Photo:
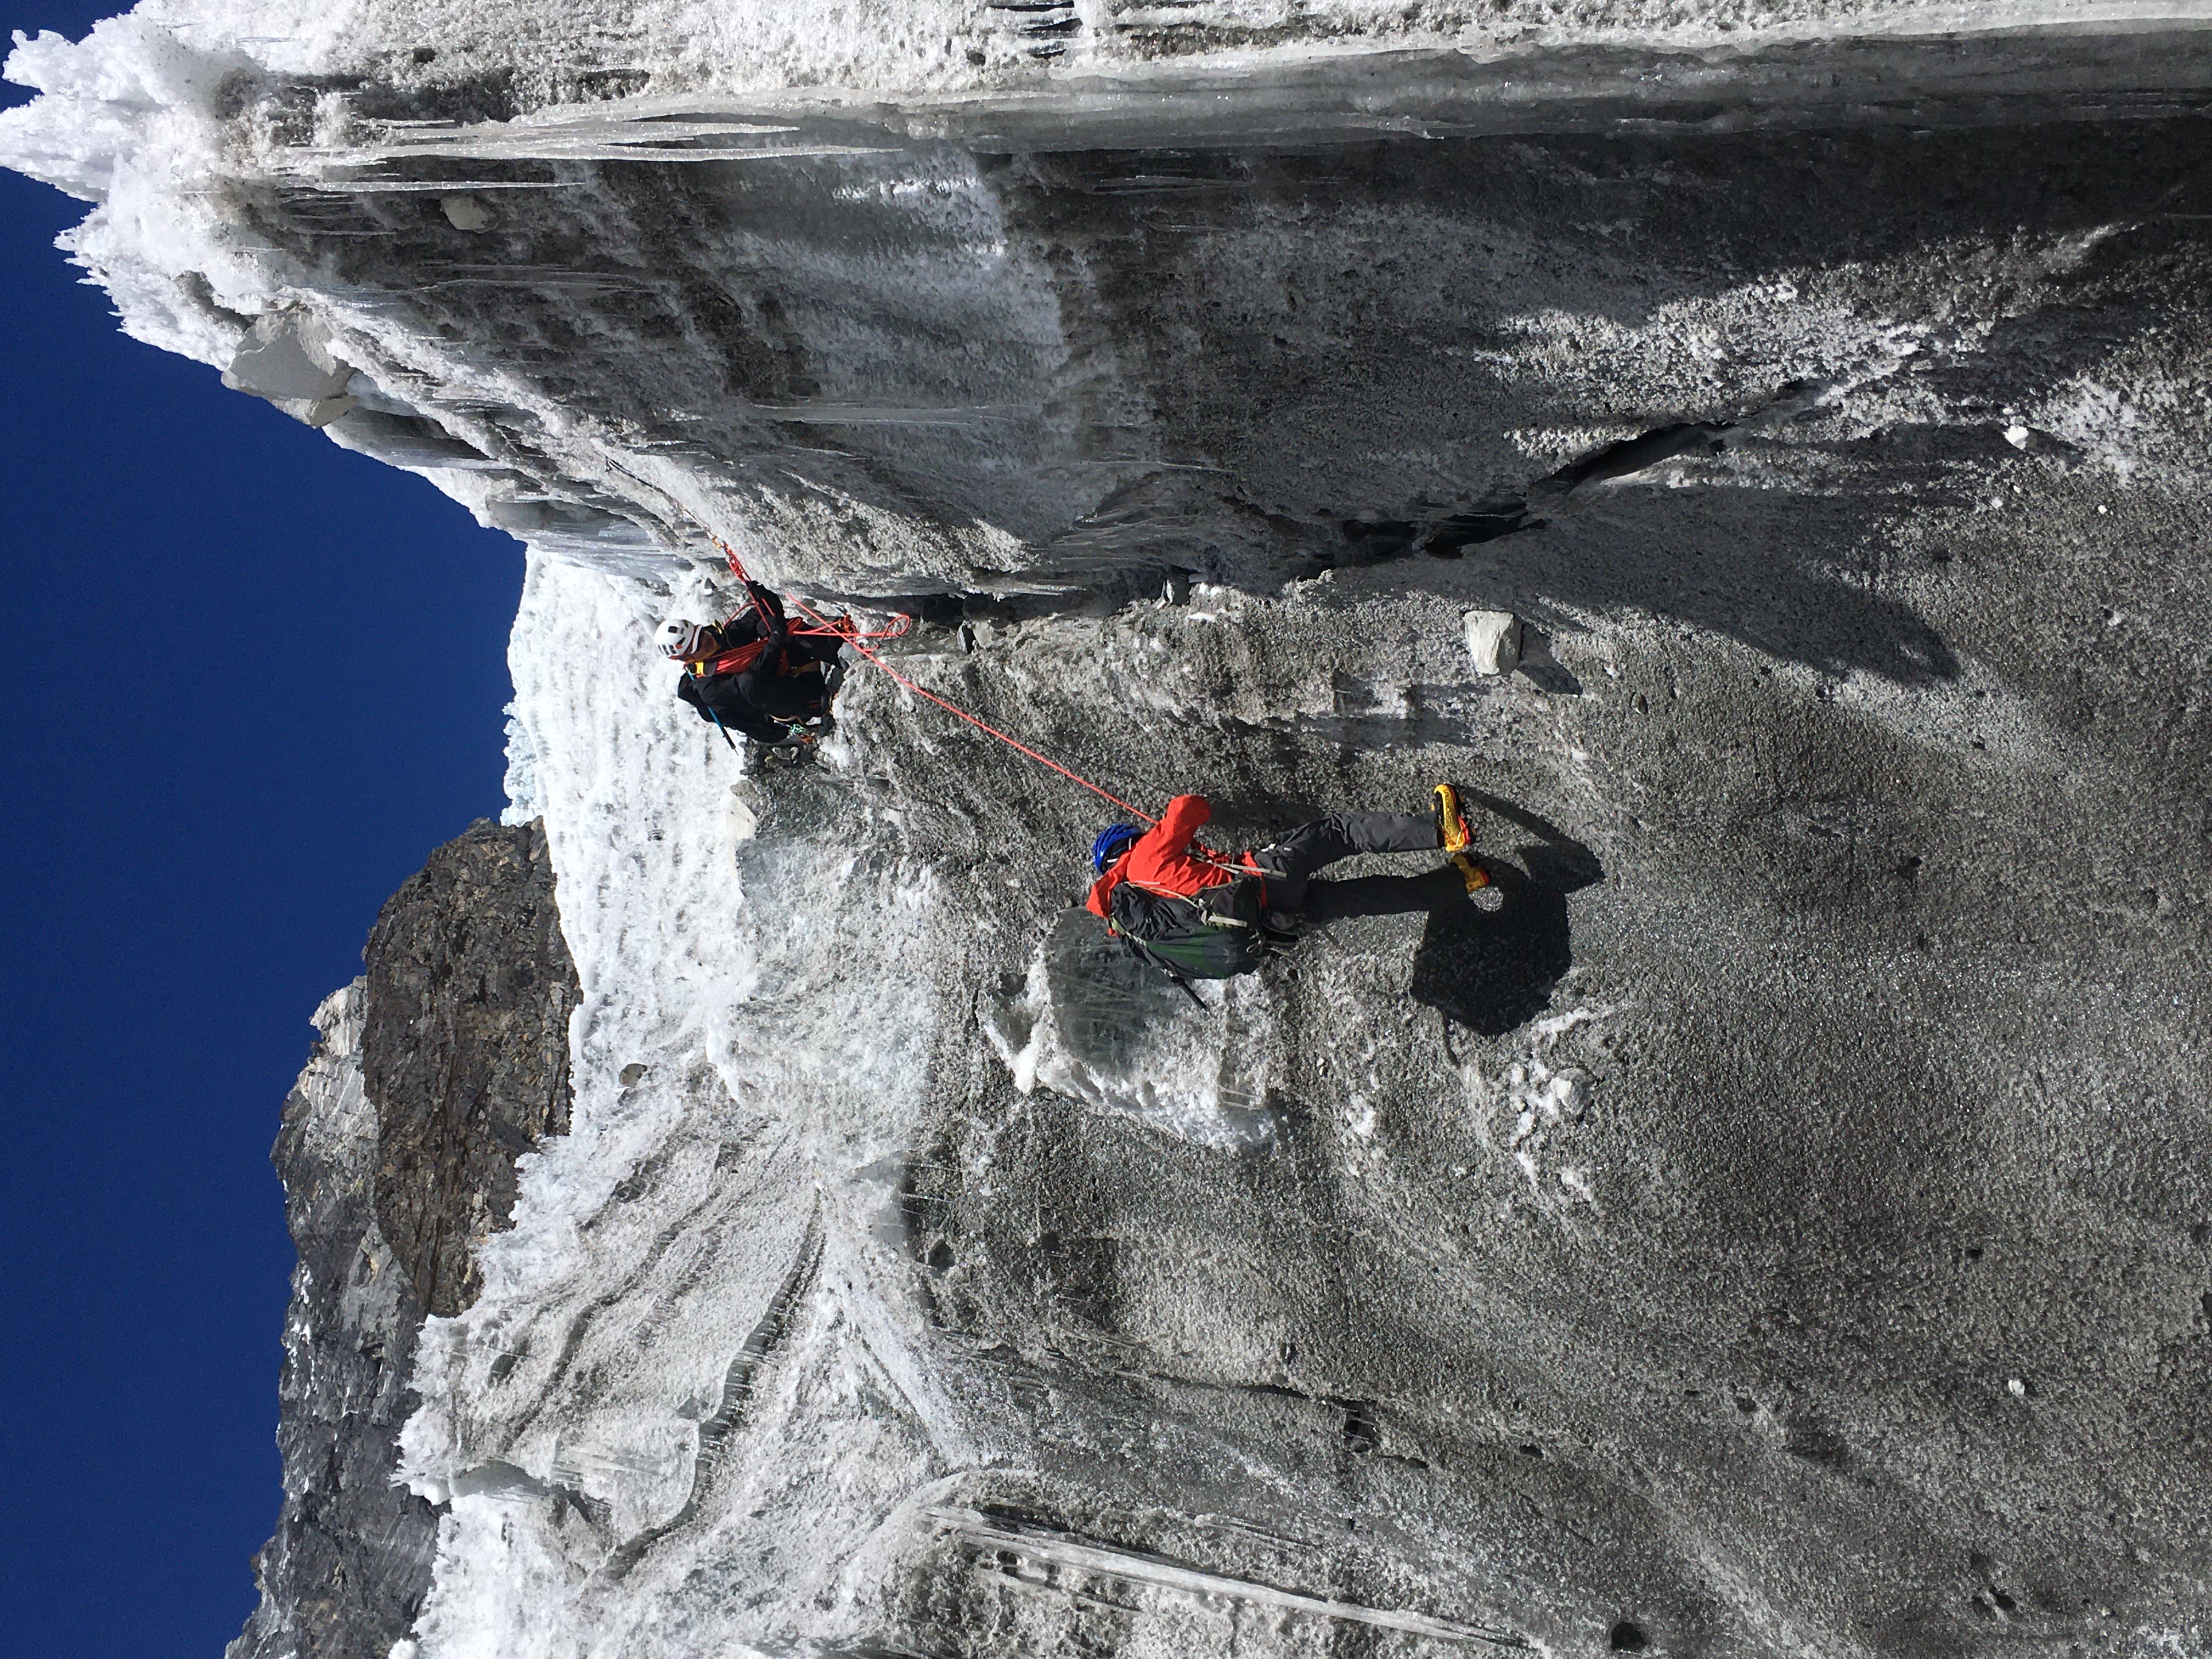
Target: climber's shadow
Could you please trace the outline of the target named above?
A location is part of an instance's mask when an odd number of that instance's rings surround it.
[[[1408,995],[1482,1036],[1498,1036],[1533,1018],[1548,1006],[1553,988],[1572,964],[1567,896],[1604,878],[1602,866],[1595,854],[1540,817],[1508,802],[1467,790],[1463,797],[1539,839],[1514,848],[1509,860],[1491,850],[1486,861],[1504,902],[1492,911],[1462,903],[1431,914],[1415,955]]]

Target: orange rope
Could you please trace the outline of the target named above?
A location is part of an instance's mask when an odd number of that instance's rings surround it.
[[[896,670],[863,641],[867,640],[898,637],[912,626],[912,617],[901,613],[896,629],[863,634],[848,619],[841,619],[842,625],[825,621],[795,596],[789,602],[823,631],[843,637],[867,659],[907,689],[1030,758],[1059,774],[1152,826],[1159,820],[912,680]],[[735,552],[718,538],[714,538],[738,580],[751,583]]]

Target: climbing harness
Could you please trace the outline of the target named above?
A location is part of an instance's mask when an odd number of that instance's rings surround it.
[[[796,637],[834,637],[855,644],[863,640],[889,639],[902,636],[910,630],[914,619],[904,612],[896,616],[893,627],[872,632],[862,632],[849,617],[827,621],[800,603],[799,608],[812,626],[787,624],[787,633]],[[747,609],[759,610],[758,601],[751,597],[757,586],[733,550],[718,538],[710,538],[723,554],[732,572],[748,591]],[[715,659],[715,672],[733,672],[720,668],[721,662],[750,651],[745,665],[758,656],[763,642],[755,642]]]
[[[900,637],[912,628],[913,617],[900,612],[890,629],[865,633],[849,618],[825,620],[795,597],[789,602],[814,626],[789,629],[790,633],[809,636],[835,636],[852,645],[858,653],[908,690],[938,706],[1030,759],[1066,778],[1152,826],[1159,821],[1057,762],[1024,744],[946,699],[921,685],[895,668],[865,641]],[[750,589],[752,583],[734,550],[718,538],[711,538],[724,554],[733,574]]]

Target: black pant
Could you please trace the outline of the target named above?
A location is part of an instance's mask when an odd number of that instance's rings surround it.
[[[1374,812],[1351,812],[1301,825],[1278,842],[1253,852],[1253,860],[1265,873],[1264,904],[1267,910],[1307,916],[1316,921],[1435,910],[1465,895],[1465,883],[1457,871],[1447,865],[1417,877],[1372,876],[1342,881],[1314,880],[1314,872],[1358,854],[1439,851],[1437,823],[1432,817]]]

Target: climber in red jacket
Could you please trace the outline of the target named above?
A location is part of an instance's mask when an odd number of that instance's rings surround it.
[[[1453,787],[1435,787],[1435,810],[1425,816],[1354,811],[1304,823],[1265,848],[1228,857],[1194,839],[1212,812],[1204,796],[1176,796],[1153,829],[1142,832],[1126,823],[1109,826],[1094,842],[1091,859],[1097,876],[1085,907],[1123,934],[1144,942],[1175,939],[1207,928],[1281,929],[1299,915],[1316,919],[1434,910],[1490,884],[1487,872],[1468,851],[1470,837]],[[1431,851],[1445,852],[1448,863],[1425,876],[1369,878],[1344,883],[1314,879],[1316,871],[1356,854]]]

